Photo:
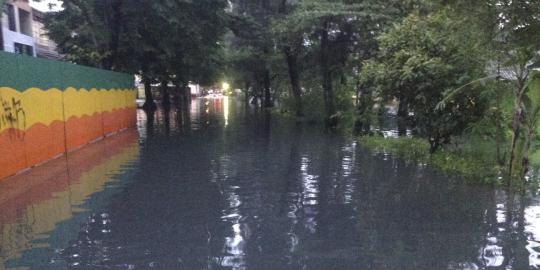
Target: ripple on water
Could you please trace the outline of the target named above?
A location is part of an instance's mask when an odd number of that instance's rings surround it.
[[[23,179],[21,187],[0,183],[14,190],[36,190],[31,199],[0,190],[1,258],[10,258],[4,268],[57,269],[367,269],[540,269],[540,200],[533,196],[524,196],[490,188],[468,186],[421,165],[404,162],[389,153],[372,153],[344,135],[324,133],[319,127],[288,122],[254,109],[243,109],[232,98],[227,105],[216,99],[193,101],[191,108],[158,113],[150,117],[139,115],[141,139],[133,139],[135,150],[114,152],[110,143],[70,163],[69,177],[61,184],[50,179],[39,185],[29,178]],[[98,165],[83,167],[95,159]]]

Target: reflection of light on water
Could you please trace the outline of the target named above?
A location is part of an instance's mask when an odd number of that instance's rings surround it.
[[[504,208],[504,204],[497,204],[497,208],[496,215],[497,221],[498,223],[502,223],[506,222],[506,212]]]
[[[228,96],[224,96],[223,99],[223,111],[225,122],[225,126],[228,126],[229,114],[229,98]]]
[[[343,188],[343,192],[341,197],[343,204],[350,204],[353,200],[353,196],[355,189],[354,183],[356,180],[353,176],[353,172],[356,161],[356,149],[357,143],[353,143],[342,148],[344,154],[341,161],[342,175],[341,173],[343,183],[342,184]]]
[[[66,156],[65,160],[57,159],[27,172],[14,177],[0,185],[0,198],[10,202],[0,206],[0,269],[5,269],[7,261],[26,266],[27,260],[25,254],[33,254],[36,263],[45,258],[50,262],[50,269],[58,269],[66,261],[58,257],[51,258],[46,256],[57,256],[64,247],[69,246],[68,241],[73,235],[68,228],[72,228],[74,220],[92,209],[97,202],[91,203],[87,200],[96,194],[112,194],[125,183],[117,177],[137,164],[139,157],[138,135],[135,130],[130,130],[108,138],[83,148]],[[111,222],[107,215],[103,213],[101,223],[107,225]],[[74,253],[69,257],[75,261],[82,256],[78,253]],[[62,231],[61,238],[54,233]],[[104,200],[110,197],[98,197]],[[74,261],[73,266],[80,264]],[[39,252],[34,251],[39,247]],[[110,233],[107,229],[104,233]]]
[[[305,206],[303,210],[305,215],[304,222],[304,227],[312,233],[316,231],[317,224],[316,215],[319,213],[315,206],[319,204],[318,200],[319,190],[318,176],[309,174],[308,169],[310,161],[308,157],[302,157],[300,170],[302,179],[302,187],[303,205]]]
[[[480,268],[475,264],[470,262],[466,262],[464,263],[450,263],[448,267],[448,269],[452,269],[469,270],[476,270]]]
[[[226,237],[225,244],[227,248],[227,252],[232,255],[238,256],[242,256],[245,255],[244,248],[244,244],[245,242],[243,236],[240,234],[242,233],[240,224],[235,224],[232,226],[233,232],[233,236],[231,237]]]
[[[247,239],[244,238],[249,236],[249,226],[245,223],[238,223],[242,218],[242,216],[238,214],[233,214],[226,216],[222,217],[222,219],[227,220],[233,220],[232,231],[233,232],[232,236],[225,237],[225,244],[224,242],[226,253],[227,255],[213,259],[221,266],[226,267],[231,267],[231,269],[246,269],[246,254],[245,250],[247,243]]]
[[[232,230],[232,234],[224,237],[224,243],[223,250],[225,251],[223,255],[218,257],[214,257],[212,261],[221,267],[225,267],[228,269],[238,269],[236,270],[246,269],[246,245],[251,233],[248,224],[241,222],[245,219],[240,210],[242,203],[242,198],[237,192],[241,187],[234,185],[227,185],[222,192],[227,203],[222,212],[221,220],[229,225]],[[213,172],[213,182],[221,182],[225,184],[230,176],[236,175],[235,165],[229,156],[225,155],[212,162]],[[224,105],[224,111],[227,105]]]
[[[238,207],[242,204],[238,195],[231,191],[227,199],[229,203],[229,209],[227,209],[222,217],[221,217],[223,221],[232,223],[232,235],[225,237],[224,246],[227,255],[213,259],[221,266],[224,267],[231,267],[231,269],[246,269],[246,254],[245,250],[247,243],[247,238],[250,236],[248,224],[240,222],[243,218],[239,211]]]
[[[301,170],[302,175],[303,197],[304,201],[304,205],[318,205],[318,196],[319,192],[318,181],[318,176],[308,174],[309,159],[306,157],[302,157]]]
[[[496,246],[497,240],[494,236],[492,242],[484,247],[482,253],[482,260],[484,261],[484,265],[488,267],[498,267],[502,265],[504,261],[505,258],[503,254],[503,248],[497,245]]]
[[[533,267],[540,267],[540,209],[540,205],[534,205],[526,208],[524,213],[525,217],[525,234],[529,235],[526,247],[529,253],[529,265]]]

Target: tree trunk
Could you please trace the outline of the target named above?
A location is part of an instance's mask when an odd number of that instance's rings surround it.
[[[297,117],[303,117],[303,110],[300,84],[298,66],[298,55],[292,50],[290,46],[284,47],[284,52],[286,59],[291,86],[291,91],[295,101],[295,108]]]
[[[370,134],[371,130],[371,121],[373,105],[372,100],[372,96],[371,91],[367,90],[363,91],[361,90],[360,83],[357,83],[356,90],[356,96],[357,94],[356,103],[357,118],[355,122],[354,128],[355,134],[364,134],[362,135]]]
[[[525,115],[525,111],[523,107],[523,100],[525,92],[525,89],[524,89],[528,76],[521,71],[526,70],[526,63],[522,63],[518,68],[520,72],[518,72],[516,89],[515,93],[515,97],[514,112],[512,124],[512,138],[510,151],[509,164],[509,185],[511,185],[511,182],[514,175],[515,163],[519,157],[516,157],[517,144],[521,134],[522,124]]]
[[[169,106],[164,106],[163,109],[163,115],[164,125],[165,135],[168,136],[170,135],[170,128],[171,124],[170,117],[171,107]]]
[[[505,134],[505,120],[503,116],[503,114],[500,108],[502,107],[502,97],[501,95],[497,95],[497,105],[495,121],[496,129],[495,139],[496,145],[496,156],[497,162],[500,166],[504,166],[506,157],[503,155],[502,150],[503,144],[505,137],[504,132]],[[498,73],[500,77],[500,69],[498,66]]]
[[[429,150],[430,154],[434,154],[439,148],[441,144],[441,139],[439,135],[440,134],[436,134],[436,135],[431,137],[429,140],[430,145],[430,149]]]
[[[521,123],[523,119],[522,100],[522,89],[519,94],[516,96],[512,126],[512,136],[510,152],[509,165],[509,171],[508,171],[510,178],[509,182],[511,182],[511,178],[513,177],[515,167],[516,153],[517,142],[518,142],[521,131]]]
[[[256,105],[258,108],[259,104],[259,100],[263,100],[262,99],[261,91],[263,91],[261,88],[262,83],[260,78],[260,74],[259,72],[255,74],[255,86],[253,90],[253,99],[251,102],[252,105]],[[262,107],[262,103],[261,101],[261,105]]]
[[[321,74],[322,79],[323,95],[325,104],[326,114],[326,124],[331,127],[336,126],[338,120],[335,115],[336,114],[336,110],[332,85],[332,76],[330,68],[330,48],[328,32],[329,30],[329,22],[325,21],[323,24],[323,29],[321,35],[321,50],[320,54]]]
[[[148,112],[154,111],[157,107],[154,101],[151,86],[150,79],[146,78],[145,77],[143,84],[144,82],[145,98],[145,102],[143,106],[143,109]]]
[[[189,86],[189,83],[184,82],[180,82],[178,85],[179,93],[180,100],[182,105],[187,105],[191,103],[191,90]]]
[[[186,104],[191,104],[191,88],[189,87],[189,83],[184,83],[184,97]]]
[[[406,97],[405,96],[401,96],[399,99],[399,103],[397,112],[397,116],[398,118],[407,119],[409,115],[408,105],[408,101]]]
[[[154,126],[155,114],[155,110],[146,110],[147,119],[146,128],[147,135],[150,137],[154,134]]]
[[[407,121],[409,116],[408,101],[406,97],[402,95],[399,99],[399,103],[397,113],[397,117],[398,135],[401,136],[407,135],[406,134]]]
[[[502,166],[503,164],[504,166],[504,158],[503,158],[501,153],[501,149],[503,138],[503,129],[499,123],[497,123],[496,132],[496,155],[497,163]]]
[[[176,81],[174,81],[172,82],[173,86],[173,93],[170,94],[172,102],[177,106],[180,104],[181,100],[181,92],[182,94],[181,88],[181,84]]]
[[[111,9],[106,11],[108,16],[106,16],[107,23],[110,28],[110,45],[109,43],[111,54],[107,60],[108,69],[115,69],[117,60],[121,33],[123,29],[122,25],[123,21],[123,17],[122,10],[123,0],[119,0],[112,2],[109,0],[106,5]]]
[[[529,152],[534,134],[534,129],[530,126],[528,126],[526,135],[525,140],[523,152],[521,163],[522,168],[521,173],[523,177],[526,175],[529,169],[530,160],[529,159]]]
[[[245,92],[244,99],[245,97],[245,102],[246,108],[249,104],[249,96],[250,98],[249,92],[250,86],[250,82],[246,80],[245,85]]]
[[[264,107],[268,108],[273,107],[273,103],[271,95],[271,86],[270,71],[267,67],[266,69],[265,67],[263,80],[264,96]]]
[[[162,101],[162,105],[165,107],[169,107],[171,105],[170,98],[168,91],[168,83],[167,81],[163,81],[161,84]]]

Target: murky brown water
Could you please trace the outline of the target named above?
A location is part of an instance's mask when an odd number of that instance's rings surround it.
[[[189,110],[160,111],[148,118],[142,111],[139,116],[139,128],[107,139],[0,184],[0,269],[533,269],[540,268],[540,199],[530,196],[521,196],[490,188],[469,186],[424,167],[406,163],[389,155],[368,151],[350,137],[326,133],[317,126],[300,125],[247,110],[231,99],[195,100]]]

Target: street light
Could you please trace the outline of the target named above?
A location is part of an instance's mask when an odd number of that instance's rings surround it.
[[[223,82],[222,84],[222,88],[225,92],[226,91],[230,89],[230,84],[226,82]]]

